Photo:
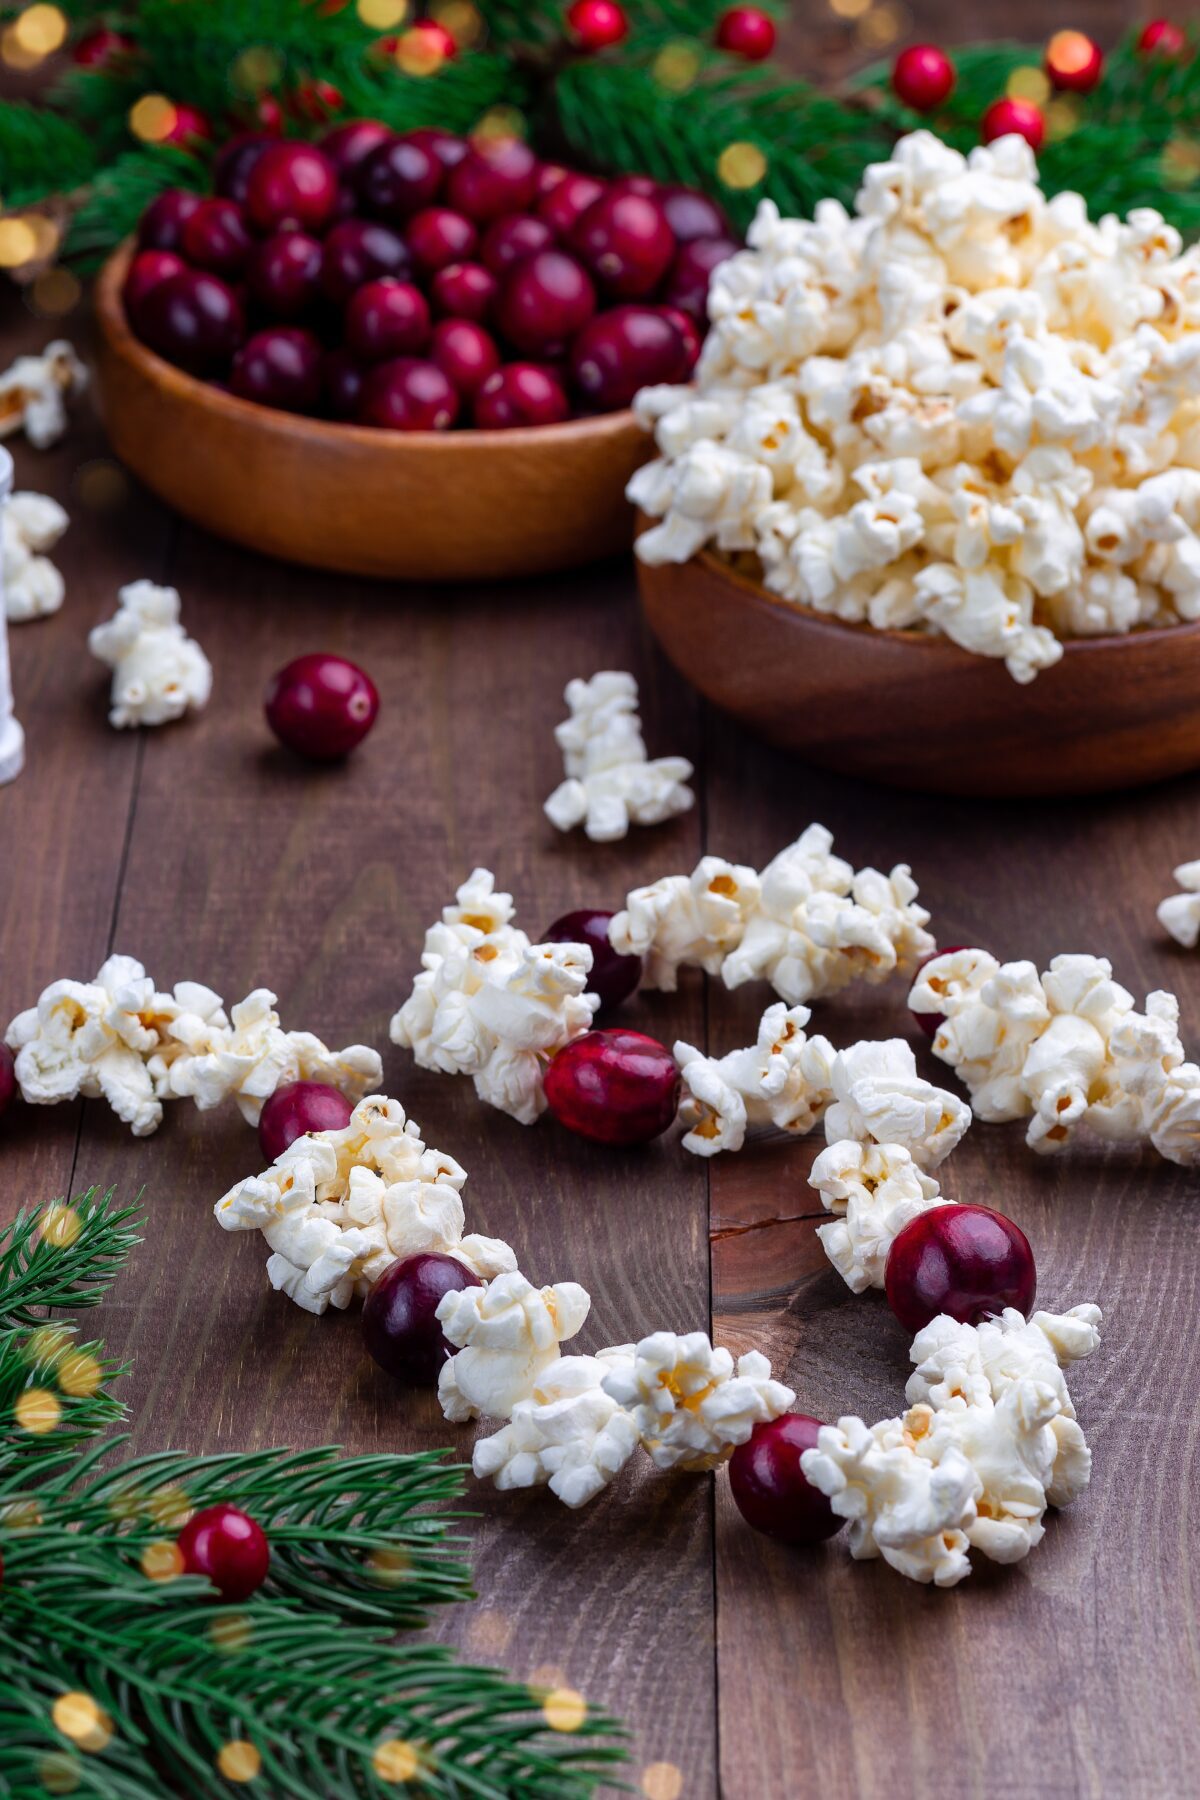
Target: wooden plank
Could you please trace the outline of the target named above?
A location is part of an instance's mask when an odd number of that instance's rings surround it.
[[[977,1559],[973,1577],[949,1594],[917,1588],[880,1564],[853,1564],[839,1538],[813,1553],[790,1552],[746,1530],[720,1481],[717,1530],[721,1766],[726,1800],[763,1797],[958,1800],[958,1796],[1144,1796],[1193,1792],[1199,1681],[1194,1600],[1182,1573],[1198,1526],[1193,1399],[1200,1363],[1195,1334],[1170,1325],[1193,1317],[1200,1293],[1195,1175],[1136,1152],[1086,1141],[1060,1159],[1041,1160],[1024,1148],[1022,1127],[974,1127],[940,1174],[946,1192],[1008,1211],[1029,1234],[1038,1260],[1040,1301],[1055,1308],[1095,1298],[1106,1311],[1105,1343],[1070,1384],[1096,1457],[1091,1490],[1073,1507],[1049,1518],[1046,1539],[1028,1560],[1006,1571]],[[1107,954],[1140,1003],[1148,988],[1167,985],[1181,995],[1185,1041],[1200,1045],[1200,966],[1166,942],[1153,914],[1176,862],[1193,853],[1199,780],[1192,778],[1123,798],[1039,806],[983,806],[877,791],[813,773],[717,722],[706,732],[708,848],[760,864],[812,817],[834,829],[838,849],[858,863],[911,860],[942,943],[982,942],[1002,956],[1047,960],[1065,949]],[[798,1406],[828,1419],[850,1410],[875,1419],[899,1410],[908,1369],[907,1339],[878,1294],[854,1298],[827,1264],[809,1224],[768,1223],[814,1210],[805,1179],[820,1139],[797,1145],[764,1145],[712,1167],[714,1323],[721,1342],[764,1347],[798,1392]],[[908,1021],[901,984],[841,996],[817,1008],[816,1023],[840,1044],[869,1035],[910,1035],[927,1074],[953,1084]],[[710,997],[710,1038],[719,1050],[744,1041],[767,994]]]
[[[467,1083],[421,1073],[387,1041],[387,1024],[416,972],[423,931],[475,863],[492,867],[534,932],[579,903],[619,904],[627,888],[672,866],[690,867],[700,851],[697,815],[608,849],[558,837],[542,817],[540,802],[562,776],[552,733],[567,678],[616,664],[639,671],[650,744],[687,754],[696,736],[693,704],[640,638],[628,571],[610,568],[511,590],[418,594],[288,571],[187,533],[173,566],[188,625],[215,664],[214,699],[200,718],[148,735],[115,940],[166,985],[183,976],[204,980],[232,999],[263,983],[279,992],[283,1023],[385,1047],[386,1082],[437,1143],[473,1172],[465,1197],[472,1226],[511,1239],[525,1271],[543,1280],[579,1278],[594,1296],[583,1345],[595,1348],[665,1324],[703,1328],[709,1319],[705,1179],[669,1142],[619,1157],[570,1138],[547,1120],[529,1130],[479,1104]],[[234,1112],[204,1116],[181,1104],[154,1139],[135,1145],[110,1118],[87,1116],[80,1175],[147,1189],[148,1238],[105,1311],[108,1339],[136,1364],[128,1387],[140,1449],[176,1442],[192,1449],[337,1440],[358,1451],[453,1445],[467,1456],[471,1434],[445,1424],[431,1395],[400,1395],[364,1356],[355,1317],[312,1319],[267,1289],[261,1241],[222,1235],[210,1209],[234,1179],[260,1166],[255,1138]],[[484,1517],[475,1534],[480,1608],[458,1609],[437,1628],[524,1674],[550,1669],[634,1725],[638,1757],[682,1768],[690,1795],[712,1792],[715,1766],[710,1482],[632,1474],[581,1515],[547,1498],[471,1492]],[[361,658],[380,686],[383,708],[373,737],[344,768],[306,767],[273,745],[260,714],[266,676],[294,654],[323,647]],[[703,1028],[698,988],[670,1003],[655,996],[628,1010],[628,1019],[668,1039]]]

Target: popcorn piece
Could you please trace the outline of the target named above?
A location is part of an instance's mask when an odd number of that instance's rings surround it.
[[[115,727],[160,725],[181,718],[189,708],[203,708],[211,691],[212,669],[201,648],[187,636],[180,621],[180,597],[176,590],[140,580],[119,590],[119,609],[112,619],[89,632],[89,647],[94,655],[113,669],[111,723]]]
[[[1175,941],[1185,948],[1194,949],[1200,939],[1200,861],[1182,863],[1174,869],[1174,878],[1184,891],[1164,899],[1156,910],[1159,921]]]
[[[473,1469],[478,1478],[492,1477],[497,1488],[504,1490],[548,1484],[552,1492],[569,1507],[577,1508],[592,1500],[621,1470],[640,1443],[635,1422],[602,1388],[604,1376],[623,1362],[625,1352],[608,1350],[593,1356],[558,1357],[537,1379],[528,1398],[516,1401],[510,1423],[498,1432],[475,1443]]]
[[[1052,1388],[1036,1381],[1021,1380],[1008,1385],[999,1401],[969,1406],[957,1401],[937,1412],[918,1404],[906,1416],[906,1426],[916,1441],[919,1454],[940,1468],[949,1457],[963,1457],[978,1481],[973,1518],[963,1527],[968,1543],[995,1561],[1008,1564],[1022,1559],[1044,1536],[1043,1519],[1057,1446],[1053,1425],[1061,1408]]]
[[[69,523],[65,510],[50,497],[28,492],[17,492],[0,509],[0,557],[6,614],[9,623],[22,622],[56,612],[62,604],[65,588],[61,574],[45,553],[54,547]]]
[[[481,1414],[510,1419],[518,1402],[533,1397],[538,1380],[559,1360],[559,1344],[577,1335],[591,1306],[585,1289],[570,1281],[538,1290],[515,1269],[499,1274],[489,1285],[444,1295],[436,1311],[448,1341],[459,1347],[440,1372],[438,1394],[445,1418],[460,1423]]]
[[[710,974],[717,973],[729,951],[740,942],[747,921],[753,914],[759,898],[759,879],[754,870],[710,856],[703,857],[690,877],[673,874],[628,894],[625,907],[610,921],[609,940],[620,953],[639,955],[643,960],[642,988],[676,991],[680,966],[697,965]]]
[[[887,1257],[896,1235],[919,1213],[951,1202],[941,1195],[937,1182],[918,1165],[908,1150],[899,1145],[840,1140],[833,1143],[816,1158],[808,1179],[835,1218],[816,1231],[834,1267],[854,1293],[884,1286]]]
[[[556,828],[565,832],[582,823],[592,841],[609,842],[625,837],[630,824],[657,824],[692,808],[695,794],[685,785],[693,770],[686,758],[648,759],[637,713],[638,689],[633,676],[619,672],[600,672],[589,681],[571,680],[564,693],[572,715],[555,729],[556,740],[563,752],[567,779],[546,799],[544,811]]]
[[[844,1139],[904,1147],[917,1165],[926,1170],[936,1168],[962,1138],[971,1121],[971,1109],[955,1096],[934,1086],[919,1075],[912,1049],[903,1039],[863,1041],[835,1054],[829,1075],[834,1099],[824,1119],[829,1143]]]
[[[703,1157],[742,1147],[748,1125],[769,1125],[802,1136],[812,1129],[831,1097],[827,1079],[834,1052],[825,1038],[807,1039],[804,1029],[811,1017],[806,1007],[787,1008],[781,1001],[767,1009],[760,1022],[756,1044],[714,1060],[682,1041],[675,1044],[675,1058],[681,1072],[684,1094],[680,1115],[689,1128],[682,1141],[684,1148]]]
[[[321,1315],[330,1305],[343,1310],[396,1259],[430,1251],[451,1255],[485,1279],[516,1269],[514,1252],[501,1241],[463,1234],[465,1220],[460,1194],[467,1175],[453,1159],[427,1147],[397,1101],[376,1094],[359,1101],[346,1128],[310,1134],[295,1140],[265,1173],[237,1184],[215,1205],[215,1217],[226,1231],[260,1229],[272,1252],[266,1267],[271,1284],[308,1311]]]
[[[87,384],[87,374],[70,343],[64,340],[54,340],[41,355],[20,355],[0,378],[0,440],[22,428],[31,444],[40,449],[49,447],[65,433],[67,423],[65,401],[81,392]]]
[[[643,1339],[603,1378],[603,1390],[631,1416],[646,1450],[659,1469],[706,1470],[720,1465],[749,1437],[756,1423],[777,1417],[794,1404],[795,1392],[772,1379],[769,1361],[753,1351],[738,1358],[735,1375],[732,1355],[724,1348],[714,1348],[705,1333],[694,1332],[681,1336],[662,1330]]]

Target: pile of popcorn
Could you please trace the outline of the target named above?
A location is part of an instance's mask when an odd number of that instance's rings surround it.
[[[1200,618],[1200,246],[1182,250],[1180,235],[1149,207],[1091,223],[1079,194],[1043,195],[1032,150],[1014,135],[963,156],[923,130],[898,142],[892,160],[868,167],[853,217],[832,199],[819,204],[814,221],[785,220],[764,200],[743,250],[714,271],[708,299],[712,326],[691,385],[644,389],[636,408],[662,453],[633,476],[628,496],[657,523],[637,541],[645,563],[685,562],[704,546],[756,556],[766,587],[782,598],[855,623],[942,633],[973,653],[1002,658],[1016,681],[1027,682],[1062,657],[1062,639]]]
[[[565,779],[544,802],[545,815],[560,832],[581,825],[592,842],[612,842],[626,837],[630,824],[655,825],[692,809],[695,796],[687,784],[694,766],[681,756],[649,759],[641,730],[636,679],[626,671],[601,671],[588,680],[577,678],[568,683],[564,696],[571,715],[555,728],[555,737],[564,757]]]
[[[36,1005],[15,1017],[3,1039],[15,1053],[15,1076],[27,1103],[47,1105],[82,1097],[103,1098],[137,1137],[148,1136],[161,1124],[164,1101],[190,1097],[202,1111],[233,1097],[247,1122],[256,1124],[265,1101],[279,1085],[303,1079],[335,1085],[352,1099],[379,1085],[383,1070],[377,1051],[358,1044],[335,1052],[310,1033],[282,1030],[271,991],[257,988],[227,1013],[220,995],[196,982],[178,982],[170,993],[158,991],[141,963],[124,955],[109,956],[91,983],[62,979],[45,988]]]
[[[1179,1002],[1169,991],[1151,992],[1142,1013],[1136,1010],[1133,996],[1112,978],[1112,965],[1105,959],[1083,954],[1059,955],[1042,975],[1029,960],[1002,964],[985,951],[964,948],[938,955],[923,967],[909,997],[911,1009],[940,1018],[932,1048],[967,1085],[976,1117],[991,1122],[1028,1118],[1027,1144],[1043,1154],[1058,1152],[1085,1126],[1108,1140],[1149,1142],[1165,1159],[1186,1166],[1200,1165],[1200,1065],[1188,1061],[1179,1034]]]

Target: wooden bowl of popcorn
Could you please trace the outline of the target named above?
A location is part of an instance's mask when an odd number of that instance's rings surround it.
[[[399,433],[309,418],[248,403],[165,362],[133,337],[120,296],[133,249],[128,244],[111,257],[96,282],[97,386],[101,413],[115,453],[155,494],[194,523],[256,551],[315,567],[396,580],[443,581],[514,578],[575,566],[628,548],[633,516],[624,498],[624,486],[649,449],[647,439],[627,411],[538,428]]]

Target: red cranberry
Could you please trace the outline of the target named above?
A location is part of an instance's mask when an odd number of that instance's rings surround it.
[[[662,309],[625,305],[596,316],[577,336],[571,349],[571,374],[575,385],[593,409],[609,411],[627,407],[642,387],[676,380],[683,362],[683,344],[678,332]]]
[[[945,1204],[919,1214],[898,1233],[888,1254],[885,1272],[886,1295],[892,1311],[905,1329],[914,1334],[942,1313],[963,1323],[975,1324],[1012,1306],[1028,1317],[1036,1294],[1036,1271],[1031,1246],[1021,1229],[1004,1215],[977,1205]]]
[[[441,128],[433,127],[419,127],[405,134],[406,141],[416,144],[433,155],[445,170],[453,169],[468,154],[469,146],[466,140]]]
[[[593,962],[587,990],[599,996],[602,1011],[606,1012],[620,1004],[635,991],[641,979],[642,963],[639,956],[617,952],[609,940],[609,926],[614,916],[613,912],[588,908],[571,912],[557,919],[544,934],[543,941],[553,943],[578,943],[587,945],[592,950]]]
[[[893,89],[902,103],[920,112],[935,112],[948,98],[956,84],[956,72],[953,64],[940,47],[929,44],[915,44],[906,48],[897,57],[893,65],[892,80]]]
[[[444,1362],[455,1352],[445,1336],[435,1313],[444,1294],[479,1286],[479,1278],[458,1260],[446,1254],[426,1252],[393,1262],[373,1283],[364,1302],[362,1316],[363,1334],[368,1352],[381,1368],[410,1386],[435,1386]]]
[[[592,316],[595,308],[595,289],[586,272],[574,258],[558,250],[542,250],[514,267],[503,281],[495,309],[496,324],[503,335],[520,350],[556,355]]]
[[[579,219],[605,193],[605,184],[597,178],[579,172],[569,172],[538,202],[536,213],[560,239],[566,239]]]
[[[733,7],[723,14],[718,23],[716,42],[720,49],[749,61],[761,61],[770,56],[775,46],[776,30],[774,22],[769,15],[754,7]]]
[[[659,202],[677,244],[683,245],[699,238],[719,238],[732,236],[728,219],[720,207],[706,195],[684,185],[660,189]]]
[[[1167,19],[1159,18],[1148,23],[1143,29],[1137,41],[1137,49],[1142,55],[1170,59],[1181,56],[1187,48],[1187,40],[1184,32],[1178,25]]]
[[[398,223],[433,203],[441,186],[444,170],[434,152],[409,138],[395,138],[381,145],[367,156],[356,171],[355,182],[360,199],[367,212],[388,222]]]
[[[500,277],[522,260],[553,245],[554,233],[546,223],[533,214],[510,214],[493,221],[485,233],[480,250],[480,258],[484,265]]]
[[[263,1105],[258,1126],[259,1147],[267,1162],[272,1163],[299,1137],[322,1131],[343,1130],[350,1122],[352,1109],[344,1094],[337,1088],[320,1082],[300,1080],[277,1087]]]
[[[345,107],[345,97],[338,88],[326,80],[318,78],[301,82],[289,99],[288,110],[292,117],[302,121],[322,123]]]
[[[414,216],[407,227],[406,242],[416,264],[425,273],[432,274],[448,266],[469,259],[475,250],[477,235],[474,225],[462,215],[447,208],[436,207],[425,209]]]
[[[78,40],[71,51],[72,59],[77,66],[94,69],[105,67],[118,58],[130,55],[136,47],[133,39],[118,31],[102,26],[87,33]]]
[[[324,395],[329,412],[334,418],[348,421],[357,419],[365,373],[361,366],[346,349],[336,349],[325,356],[322,373]]]
[[[1036,153],[1045,140],[1046,123],[1044,114],[1034,102],[1018,97],[1006,97],[992,103],[985,112],[980,124],[981,141],[987,144],[1009,135],[1022,136]]]
[[[192,264],[229,279],[236,278],[242,271],[252,246],[252,241],[240,207],[233,200],[222,198],[206,198],[185,223],[182,238],[183,253]]]
[[[566,167],[560,164],[544,162],[540,164],[537,173],[535,196],[539,202],[556,189],[569,173]]]
[[[668,1129],[676,1117],[680,1088],[679,1074],[671,1053],[653,1038],[627,1029],[591,1030],[559,1051],[545,1072],[544,1090],[549,1109],[559,1122],[581,1136],[603,1143],[624,1146],[648,1142]]]
[[[489,221],[507,213],[525,211],[535,198],[538,162],[531,150],[518,138],[476,141],[449,175],[447,194],[450,205],[477,222]]]
[[[435,308],[440,314],[480,321],[487,316],[498,290],[497,278],[490,271],[475,263],[464,262],[439,270],[432,281],[431,292]]]
[[[422,293],[411,284],[390,277],[365,283],[352,297],[345,312],[345,332],[347,344],[354,354],[366,361],[376,362],[422,350],[428,341],[430,330],[429,307]]]
[[[682,354],[679,372],[673,379],[679,381],[685,381],[694,368],[702,347],[701,335],[694,320],[679,308],[664,305],[659,310],[675,329],[682,345]]]
[[[186,266],[181,258],[173,252],[161,250],[142,250],[135,255],[128,270],[122,290],[126,313],[135,330],[141,333],[140,309],[146,295],[157,285],[184,270]]]
[[[737,252],[739,246],[730,238],[698,238],[682,246],[675,259],[663,288],[662,300],[686,312],[702,324],[707,323],[707,297],[710,278],[714,269]]]
[[[139,308],[139,331],[145,342],[162,356],[197,375],[217,375],[227,368],[245,330],[242,309],[233,289],[215,275],[186,268],[156,285],[145,296]]]
[[[273,141],[271,136],[259,133],[236,136],[221,148],[214,161],[213,182],[215,193],[233,201],[244,207],[247,199],[250,177],[262,156]]]
[[[553,371],[533,363],[515,363],[503,366],[484,382],[475,397],[473,417],[476,428],[490,430],[552,425],[566,420],[570,410],[568,398],[560,381]]]
[[[207,116],[197,108],[185,102],[176,102],[173,107],[173,117],[169,129],[159,141],[164,144],[185,149],[200,141],[211,140],[213,133],[212,126]]]
[[[439,323],[433,330],[430,353],[432,359],[464,398],[470,399],[479,388],[500,366],[500,354],[491,335],[475,322],[459,319],[448,319]]]
[[[300,142],[274,142],[264,152],[250,175],[246,205],[252,221],[262,231],[274,231],[287,223],[317,234],[328,224],[334,213],[338,195],[337,169],[328,157],[314,146]]]
[[[276,138],[282,133],[284,122],[283,108],[275,95],[261,94],[255,102],[252,109],[253,122],[259,127],[262,132]]]
[[[392,228],[378,222],[348,219],[335,225],[324,240],[322,275],[322,285],[327,298],[337,305],[344,305],[364,283],[386,276],[405,278],[409,272],[411,259],[404,239]]]
[[[944,1015],[932,1013],[918,1012],[910,1008],[910,1015],[928,1038],[933,1039],[945,1020]],[[932,951],[918,962],[914,975],[919,976],[928,964],[940,956],[958,953],[973,947],[968,946],[954,945]]]
[[[430,360],[400,357],[374,366],[365,378],[359,409],[359,422],[374,427],[404,431],[447,431],[455,422],[460,407],[457,392],[443,371]]]
[[[374,683],[362,669],[338,655],[313,652],[295,659],[270,678],[265,695],[265,712],[270,727],[281,742],[302,756],[319,761],[339,760],[355,748],[369,732],[378,713],[379,699]]]
[[[579,219],[570,234],[569,243],[608,292],[622,298],[636,298],[651,294],[666,274],[677,248],[664,213],[657,201],[636,193],[609,192],[601,196]]]
[[[179,189],[167,189],[153,200],[142,215],[138,230],[138,243],[143,248],[179,252],[182,247],[183,226],[202,203],[201,197],[194,193]]]
[[[15,1057],[13,1052],[6,1044],[0,1043],[0,1118],[6,1113],[14,1098],[17,1088],[15,1072]]]
[[[629,25],[624,9],[614,0],[573,0],[565,15],[572,36],[581,48],[589,52],[595,52],[619,43],[628,35]]]
[[[243,1601],[261,1587],[268,1574],[270,1551],[267,1537],[255,1520],[231,1505],[220,1503],[196,1512],[175,1540],[183,1557],[185,1573],[207,1576],[225,1601]]]
[[[321,242],[303,233],[297,231],[279,233],[259,243],[251,254],[247,268],[247,285],[250,295],[272,319],[294,320],[310,309],[320,297],[323,256]]]
[[[361,119],[336,125],[318,140],[320,148],[331,161],[342,179],[350,177],[367,156],[393,138],[394,134],[388,126],[377,120]]]
[[[821,1542],[840,1530],[844,1522],[832,1509],[829,1499],[804,1477],[800,1459],[805,1450],[816,1447],[821,1421],[807,1415],[793,1413],[756,1424],[749,1439],[735,1450],[729,1464],[730,1491],[740,1513],[752,1528],[784,1543],[807,1546]]]
[[[316,412],[322,395],[322,353],[319,341],[310,331],[298,327],[272,326],[252,335],[234,356],[230,380],[231,391],[240,398],[278,409],[301,413]]]

